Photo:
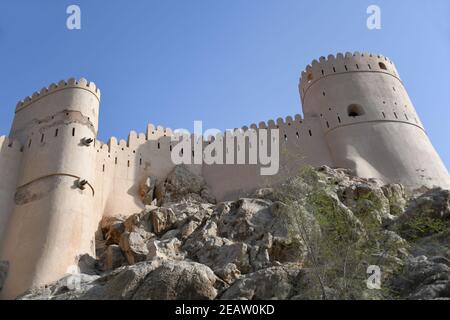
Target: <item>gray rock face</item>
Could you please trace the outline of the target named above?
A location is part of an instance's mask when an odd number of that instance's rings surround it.
[[[143,300],[152,299],[169,300],[182,299],[209,300],[214,299],[217,295],[217,289],[214,287],[218,279],[212,270],[206,266],[198,263],[183,261],[176,262],[172,261],[164,261],[161,265],[148,275],[133,296],[133,299]]]
[[[409,240],[413,240],[414,241],[431,235],[450,230],[450,190],[432,189],[412,200],[404,213],[398,217],[398,218],[392,226],[392,230],[399,232],[399,234]]]
[[[389,298],[414,299],[449,299],[450,237],[449,233],[450,191],[436,189],[411,197],[401,185],[383,185],[377,180],[354,177],[350,171],[325,167],[309,171],[287,181],[278,188],[258,189],[251,197],[216,204],[202,178],[193,174],[184,166],[177,166],[165,181],[156,184],[154,178],[146,179],[141,186],[141,196],[146,206],[144,211],[125,218],[103,218],[96,238],[103,247],[99,252],[98,261],[91,257],[83,257],[86,266],[80,275],[68,276],[46,287],[30,289],[21,299],[310,299],[324,298],[331,299],[380,299],[386,296],[361,288],[362,279],[367,279],[366,266],[374,263],[379,265],[383,273],[383,287],[398,294]],[[359,272],[345,278],[340,264],[347,261],[349,248],[360,243],[355,260],[344,265]],[[318,286],[318,275],[331,266],[331,274],[323,277],[321,286]],[[0,263],[0,287],[8,265]],[[352,290],[348,292],[339,287],[345,280],[353,285]],[[154,196],[158,201],[158,207],[153,202]],[[367,246],[372,246],[371,251],[365,252]],[[330,215],[334,221],[328,222]]]
[[[142,202],[146,205],[151,205],[153,202],[155,195],[154,195],[157,182],[157,178],[153,176],[149,176],[151,177],[148,177],[141,183],[139,187],[139,191]]]
[[[282,267],[271,267],[250,274],[234,282],[234,284],[222,295],[221,299],[239,299],[258,300],[281,299],[287,299],[295,295],[295,281],[299,272],[298,268],[286,269]]]
[[[0,290],[2,289],[3,285],[9,270],[9,262],[5,261],[0,261]]]
[[[179,201],[186,198],[194,198],[201,201],[201,200],[215,204],[215,200],[211,193],[208,189],[204,180],[203,177],[194,174],[184,165],[180,165],[175,167],[164,182],[158,183],[155,189],[156,198],[160,206],[169,203]]]
[[[122,251],[118,245],[111,245],[107,247],[105,251],[100,258],[101,268],[105,271],[109,271],[120,267],[126,263],[127,261]]]
[[[147,243],[143,237],[139,233],[133,232],[126,232],[122,234],[120,242],[120,248],[124,253],[126,257],[129,264],[134,264],[138,262],[145,261],[147,256],[149,252],[147,247]]]
[[[101,230],[105,236],[104,237],[106,241],[106,245],[115,244],[119,244],[121,235],[125,230],[124,220],[119,218],[114,217],[106,217],[101,220],[100,226]]]
[[[414,257],[408,258],[403,274],[394,281],[393,285],[404,298],[408,299],[450,299],[450,260],[443,257],[433,257],[429,259],[425,256]]]
[[[450,299],[450,232],[443,233],[424,238],[416,242],[411,249],[411,256],[407,257],[403,271],[393,278],[392,283],[392,287],[403,297],[407,299]]]
[[[177,221],[174,213],[172,209],[168,208],[158,208],[156,209],[151,211],[151,220],[154,234],[161,235],[167,231],[175,226],[176,221]]]

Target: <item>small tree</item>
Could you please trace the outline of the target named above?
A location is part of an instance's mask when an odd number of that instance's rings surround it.
[[[292,178],[280,188],[277,198],[282,204],[286,225],[293,238],[297,237],[307,251],[305,266],[308,271],[305,276],[303,292],[307,292],[307,296],[313,299],[355,299],[366,298],[367,289],[366,284],[367,275],[366,274],[367,266],[376,262],[380,262],[378,258],[383,256],[380,252],[380,243],[382,236],[382,229],[369,218],[364,225],[355,216],[351,210],[341,203],[336,193],[336,187],[333,181],[328,181],[329,177],[323,176],[312,168],[301,169],[300,175]],[[378,205],[374,202],[374,206]]]

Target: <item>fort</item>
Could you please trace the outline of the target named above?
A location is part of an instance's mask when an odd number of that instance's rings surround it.
[[[95,233],[102,217],[135,214],[144,208],[139,195],[139,187],[149,176],[162,182],[175,166],[171,159],[171,153],[174,146],[171,129],[149,124],[144,133],[130,132],[127,140],[119,140],[112,136],[106,144],[97,139],[100,91],[95,84],[84,79],[70,79],[49,86],[18,102],[9,137],[0,137],[0,261],[4,261],[9,267],[0,296],[7,299],[15,297],[31,287],[46,284],[62,277],[79,256],[86,253],[95,256]],[[196,164],[188,165],[189,169],[203,177],[218,201],[223,201],[247,194],[258,188],[277,184],[304,165],[349,168],[358,176],[379,179],[385,183],[400,183],[412,189],[424,186],[450,188],[450,178],[447,170],[430,141],[392,61],[383,56],[365,53],[346,53],[315,60],[302,72],[299,87],[304,114],[242,127],[244,134],[249,128],[257,130],[259,143],[263,133],[270,135],[271,130],[278,129],[280,164],[277,175],[261,176],[259,164]],[[223,137],[217,136],[200,142],[206,146]],[[224,146],[223,153],[232,158],[238,156]],[[189,156],[193,158],[200,156],[193,151]],[[251,141],[246,141],[246,148],[250,148]]]

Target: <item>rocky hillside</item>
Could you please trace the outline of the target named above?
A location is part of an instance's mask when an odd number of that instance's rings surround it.
[[[381,185],[378,181],[356,178],[349,171],[324,167],[317,169],[307,168],[275,189],[262,189],[247,197],[228,202],[216,203],[201,177],[193,175],[183,167],[179,165],[163,183],[157,183],[150,177],[141,188],[142,199],[147,205],[145,210],[125,219],[105,218],[101,223],[97,237],[98,258],[85,256],[80,258],[81,274],[70,275],[44,288],[33,288],[20,299],[437,299],[450,298],[450,191],[437,189],[417,191],[413,194],[407,194],[401,185]],[[380,280],[370,277],[374,266],[380,271]]]

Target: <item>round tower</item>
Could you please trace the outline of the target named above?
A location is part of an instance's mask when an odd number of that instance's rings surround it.
[[[335,167],[352,168],[358,176],[369,178],[378,178],[387,183],[401,183],[410,188],[442,186],[446,188],[450,187],[450,178],[447,170],[431,143],[392,61],[383,56],[364,53],[348,53],[335,56],[322,57],[319,61],[315,60],[302,74],[299,87],[305,118],[316,118],[320,120]]]
[[[18,103],[10,134],[11,138],[22,142],[23,155],[15,198],[15,209],[9,221],[5,237],[1,247],[0,258],[9,262],[9,271],[1,294],[2,298],[13,298],[30,287],[45,284],[58,279],[68,272],[68,267],[75,265],[78,256],[86,253],[94,254],[94,236],[96,225],[92,218],[95,189],[94,181],[95,173],[95,141],[97,133],[100,92],[91,81],[70,79],[47,87]]]

